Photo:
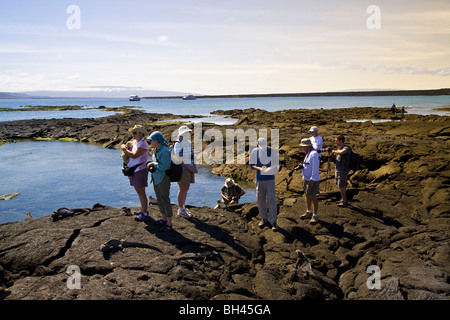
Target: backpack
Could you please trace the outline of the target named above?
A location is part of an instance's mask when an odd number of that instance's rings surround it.
[[[349,166],[349,170],[353,170],[355,173],[358,169],[359,170],[362,159],[362,156],[351,149],[349,148],[350,149]]]
[[[172,159],[171,160],[170,169],[167,169],[166,171],[166,175],[169,176],[171,182],[177,182],[181,180],[182,172],[182,168],[181,164],[178,164],[174,163]],[[172,157],[172,153],[174,146],[174,145],[171,145],[169,148]],[[158,162],[158,160],[156,156],[156,150],[155,153],[155,157]]]
[[[170,169],[166,170],[166,175],[170,176],[169,177],[171,182],[177,182],[181,180],[182,175],[182,171],[183,169],[181,164],[175,164],[172,159]],[[169,149],[172,155],[173,150],[176,142],[170,146]]]

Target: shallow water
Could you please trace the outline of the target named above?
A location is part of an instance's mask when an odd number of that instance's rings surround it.
[[[129,180],[121,173],[122,161],[119,150],[106,149],[96,145],[83,143],[54,141],[25,141],[27,142],[11,143],[0,146],[0,194],[21,193],[13,199],[0,201],[0,223],[24,220],[28,211],[34,217],[49,215],[58,208],[65,207],[72,209],[77,208],[91,208],[95,203],[99,203],[118,208],[140,206],[135,189],[129,185]],[[187,205],[215,207],[220,196],[220,190],[226,178],[212,174],[208,166],[200,166],[195,183],[191,185],[188,195]],[[246,188],[246,194],[241,198],[241,202],[252,202],[256,200],[255,191],[251,188]],[[171,185],[171,202],[177,204],[176,195],[178,191],[178,186],[175,182]],[[146,190],[148,195],[156,196],[150,183]]]
[[[393,122],[400,122],[401,120],[383,119],[349,119],[345,121],[348,123],[354,123],[352,122],[359,123],[363,123],[369,121],[375,124],[376,123]]]

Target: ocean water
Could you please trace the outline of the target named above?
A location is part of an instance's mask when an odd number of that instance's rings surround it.
[[[255,108],[271,111],[290,109],[325,109],[359,107],[390,107],[394,102],[398,107],[405,105],[407,112],[414,114],[424,114],[449,115],[449,112],[432,110],[433,109],[450,105],[450,96],[391,96],[387,97],[276,97],[254,98],[205,98],[193,100],[171,99],[143,99],[139,101],[130,101],[126,98],[122,99],[71,99],[67,98],[59,99],[0,99],[0,108],[20,108],[20,106],[30,105],[34,106],[41,105],[51,106],[68,105],[86,106],[86,108],[102,106],[111,107],[132,106],[149,113],[169,113],[181,115],[198,115],[209,117],[211,112],[217,110],[225,110]],[[71,118],[95,118],[109,115],[114,113],[98,110],[83,109],[71,111],[20,111],[0,112],[0,121],[32,119]],[[220,124],[228,124],[230,120],[224,120],[223,117],[214,116],[210,121]]]
[[[62,207],[66,207],[70,209],[79,208],[91,208],[96,203],[100,203],[117,208],[141,206],[137,194],[129,184],[129,180],[121,173],[122,161],[119,150],[106,149],[97,145],[73,142],[49,141],[27,141],[16,143],[11,143],[0,146],[0,194],[21,193],[16,198],[9,200],[0,200],[0,223],[24,220],[28,211],[34,217],[45,216]],[[225,177],[221,177],[211,173],[208,166],[199,166],[199,172],[196,176],[196,181],[189,189],[187,200],[187,205],[215,207],[220,196],[220,190],[225,181]],[[246,189],[246,194],[241,198],[241,202],[252,202],[257,199],[253,185],[242,186]],[[171,203],[177,204],[178,183],[171,183]],[[155,197],[153,188],[150,183],[146,193]]]

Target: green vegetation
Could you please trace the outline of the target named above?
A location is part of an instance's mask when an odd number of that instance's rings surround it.
[[[435,108],[432,110],[439,111],[450,111],[450,106],[445,106],[443,107]]]

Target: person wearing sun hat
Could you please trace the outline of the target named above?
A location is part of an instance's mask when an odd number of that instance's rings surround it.
[[[135,125],[134,127],[129,129],[132,133],[133,137],[131,151],[127,148],[126,144],[121,144],[121,149],[124,154],[129,157],[129,161],[127,165],[130,168],[137,165],[133,175],[129,177],[130,185],[134,187],[140,201],[141,206],[140,210],[135,212],[138,216],[148,214],[148,204],[145,189],[148,185],[148,171],[146,167],[146,163],[148,159],[148,155],[149,146],[145,139],[147,132],[144,126],[140,125]]]
[[[194,162],[194,154],[191,141],[191,137],[190,132],[193,131],[185,125],[179,127],[178,132],[178,141],[174,143],[173,154],[181,159],[182,173],[181,179],[178,182],[179,190],[177,196],[178,204],[179,208],[177,211],[178,216],[188,219],[192,217],[192,213],[185,207],[186,200],[188,191],[191,183],[195,183],[195,175],[198,171]]]
[[[300,218],[305,219],[311,218],[310,223],[314,224],[318,222],[318,200],[317,195],[319,192],[320,177],[319,173],[319,169],[320,159],[318,154],[309,138],[305,138],[301,140],[300,146],[305,154],[306,154],[303,163],[302,176],[303,174],[303,185],[305,197],[306,198],[307,210]],[[313,205],[314,212],[311,211]]]
[[[242,197],[246,192],[237,184],[236,184],[234,180],[230,178],[227,178],[222,188],[221,189],[221,200],[218,200],[218,204],[217,205],[214,209],[220,208],[225,209],[227,208],[229,204],[238,204],[239,202],[240,197]]]
[[[152,132],[148,138],[151,144],[155,149],[152,155],[152,161],[147,163],[147,167],[151,173],[152,181],[159,208],[163,218],[155,222],[161,226],[162,230],[167,232],[172,230],[172,220],[173,214],[170,199],[170,179],[166,172],[171,166],[171,153],[168,147],[167,141],[159,131]]]
[[[313,148],[318,152],[320,158],[323,146],[323,139],[319,134],[319,130],[317,126],[312,126],[309,131],[309,132],[311,135],[310,139],[312,143]]]

